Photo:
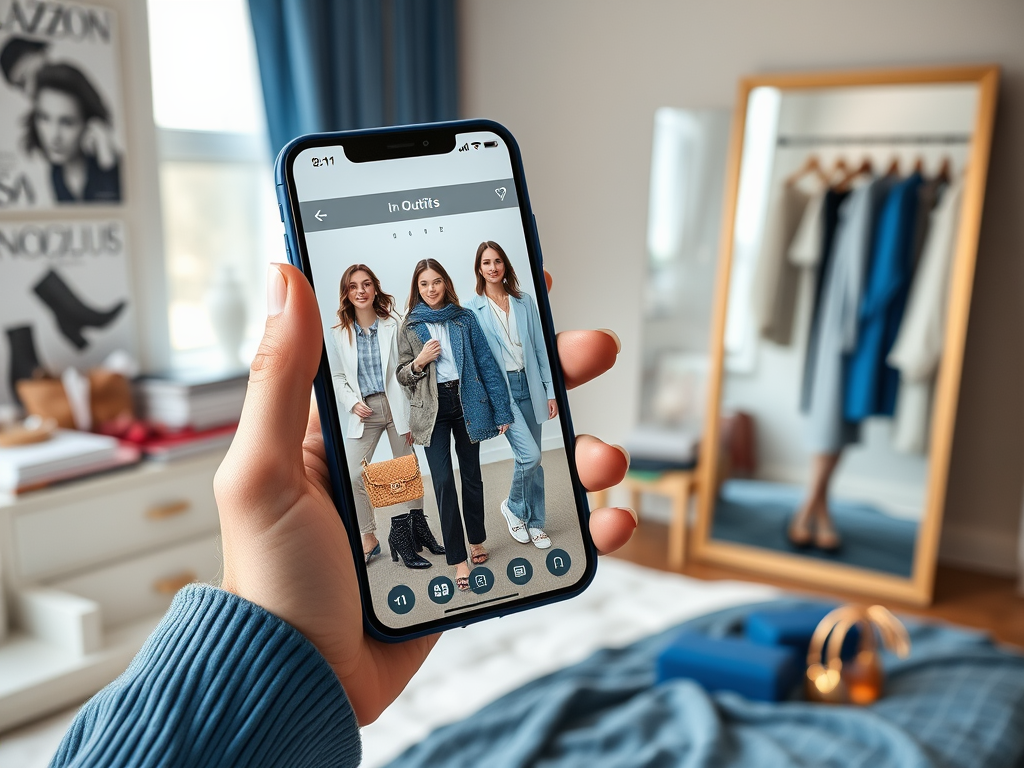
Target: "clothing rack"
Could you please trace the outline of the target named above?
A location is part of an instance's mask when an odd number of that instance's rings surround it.
[[[971,134],[910,134],[906,135],[875,135],[853,136],[779,136],[776,143],[778,147],[865,145],[948,145],[967,144],[971,142],[972,138]]]

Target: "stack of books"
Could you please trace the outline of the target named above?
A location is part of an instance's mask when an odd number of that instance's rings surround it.
[[[240,417],[245,396],[248,377],[248,371],[229,374],[185,371],[144,377],[136,382],[141,415],[148,421],[174,430],[189,429],[203,431],[237,423]]]
[[[136,447],[123,444],[115,437],[71,430],[57,429],[50,438],[41,442],[0,448],[0,495],[11,495],[63,481],[138,462],[140,453]]]

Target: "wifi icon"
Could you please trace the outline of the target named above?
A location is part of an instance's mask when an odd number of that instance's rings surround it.
[[[465,143],[464,145],[460,147],[458,151],[462,152],[467,151],[468,151],[469,147],[469,143]]]
[[[481,142],[472,142],[472,145],[474,149],[479,149],[481,145]]]

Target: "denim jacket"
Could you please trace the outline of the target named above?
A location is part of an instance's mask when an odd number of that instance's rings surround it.
[[[510,396],[504,377],[490,350],[488,342],[474,314],[467,309],[449,321],[452,350],[460,376],[460,395],[467,432],[474,443],[498,436],[498,426],[511,424],[513,420]],[[410,402],[410,426],[414,443],[429,446],[438,408],[438,400],[435,367],[432,363],[418,374],[413,371],[412,363],[430,337],[427,327],[423,322],[410,322],[407,317],[403,322],[398,335],[399,365],[396,378],[406,389]],[[466,336],[469,340],[468,348],[464,341]]]

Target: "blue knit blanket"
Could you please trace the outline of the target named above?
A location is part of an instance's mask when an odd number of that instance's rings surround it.
[[[718,637],[738,632],[745,615],[755,608],[812,606],[805,601],[788,600],[728,610],[704,616],[621,649],[601,650],[582,662],[538,679],[508,694],[464,720],[439,729],[390,763],[396,768],[456,767],[509,768],[515,766],[584,767],[783,768],[787,766],[818,766],[888,768],[992,768],[1024,766],[1024,656],[993,644],[984,634],[943,625],[906,621],[914,649],[908,660],[884,657],[888,680],[885,697],[870,707],[824,706],[796,700],[775,704],[751,701],[732,693],[710,694],[692,680],[680,679],[655,686],[655,658],[682,628]]]

